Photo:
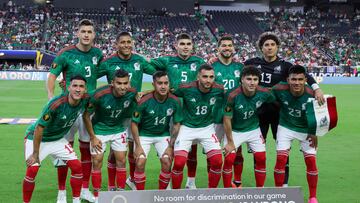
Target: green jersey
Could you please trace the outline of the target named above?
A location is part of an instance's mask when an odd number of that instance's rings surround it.
[[[92,47],[88,52],[84,52],[80,50],[74,45],[73,45],[66,48],[62,49],[54,60],[50,73],[54,74],[54,75],[58,76],[63,72],[63,77],[66,82],[66,85],[63,91],[67,91],[67,88],[70,84],[70,78],[75,75],[80,75],[84,77],[87,81],[87,91],[95,90],[96,86],[97,78],[97,69],[99,62],[103,59],[102,51],[98,48]]]
[[[205,127],[213,123],[214,123],[214,111],[217,105],[217,102],[222,102],[224,95],[224,90],[223,86],[216,83],[214,83],[210,91],[206,93],[201,92],[199,88],[199,81],[193,81],[193,82],[180,85],[178,89],[173,93],[178,96],[183,98],[183,115],[184,121],[183,119],[182,125],[193,128],[198,128]]]
[[[224,85],[224,88],[227,93],[234,89],[238,87],[240,83],[240,77],[242,70],[244,66],[241,62],[234,59],[233,60],[230,64],[226,65],[222,63],[219,59],[220,58],[214,58],[209,61],[209,63],[214,69],[216,78],[215,79],[216,82]]]
[[[306,104],[309,98],[314,98],[314,92],[310,87],[306,85],[304,94],[298,97],[293,96],[290,92],[290,88],[288,83],[282,82],[277,85],[273,87],[273,92],[277,100],[280,104],[280,119],[279,124],[291,130],[302,133],[308,133],[308,129],[306,115]]]
[[[209,61],[209,64],[214,68],[215,76],[215,81],[218,83],[223,85],[227,96],[233,89],[234,89],[238,87],[240,83],[240,77],[242,70],[244,66],[240,61],[233,59],[231,63],[227,65],[223,64],[219,59],[220,58],[214,58]],[[222,123],[223,119],[223,109],[226,102],[226,100],[222,103],[219,102],[219,107],[215,108],[218,109],[214,112],[215,114],[215,123]]]
[[[106,85],[95,90],[90,98],[89,106],[88,111],[95,113],[92,119],[93,130],[96,135],[109,135],[114,134],[125,131],[128,126],[124,126],[124,122],[128,117],[129,112],[132,111],[135,101],[136,103],[135,97],[137,93],[134,88],[130,88],[126,94],[120,97],[114,96],[113,91],[113,87],[110,85]]]
[[[170,136],[169,128],[169,124],[172,117],[174,123],[178,123],[182,121],[180,102],[178,98],[170,93],[165,101],[160,102],[155,98],[154,93],[149,93],[140,100],[137,107],[132,116],[132,121],[138,124],[139,128],[139,135],[142,136],[153,137],[166,136]]]
[[[185,83],[191,82],[197,79],[197,75],[200,65],[204,64],[205,62],[203,59],[197,56],[191,56],[186,60],[184,60],[178,56],[165,56],[155,59],[151,59],[151,64],[157,68],[157,69],[167,71],[169,78],[170,84],[170,88],[175,89],[177,89],[180,84]]]
[[[232,91],[229,95],[225,106],[224,111],[225,116],[228,116],[232,118],[232,130],[235,132],[247,132],[255,129],[259,127],[259,119],[257,113],[258,108],[264,103],[270,103],[275,101],[275,96],[269,92],[268,88],[258,87],[254,96],[249,97],[245,95],[243,91],[241,86]]]
[[[108,83],[110,84],[113,78],[114,74],[118,69],[122,69],[128,72],[130,77],[130,81],[131,87],[135,88],[138,92],[141,91],[142,84],[143,80],[143,73],[151,75],[157,70],[141,56],[133,53],[130,58],[131,59],[125,60],[120,58],[116,52],[114,54],[105,59],[101,62],[100,67],[98,73],[98,78],[102,77],[102,76],[106,75]]]
[[[34,124],[30,125],[26,131],[26,138],[33,141],[34,132],[37,125],[44,126],[42,142],[49,142],[58,140],[64,137],[64,136],[70,129],[76,120],[79,116],[85,109],[88,103],[88,97],[87,93],[77,106],[70,106],[68,99],[68,93],[64,93],[55,97],[47,103],[48,104],[44,107],[40,116]]]

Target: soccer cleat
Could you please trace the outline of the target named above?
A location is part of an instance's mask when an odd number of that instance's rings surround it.
[[[80,198],[78,197],[74,198],[73,199],[73,203],[81,203]]]
[[[282,188],[283,187],[288,187],[288,184],[283,184]]]
[[[232,184],[232,188],[242,188],[242,184],[243,183],[239,182],[232,181],[231,186]]]
[[[313,197],[309,199],[308,203],[318,203],[317,198],[315,197]]]
[[[185,189],[197,189],[195,182],[196,181],[190,181],[188,180],[185,186]]]
[[[126,185],[133,190],[137,190],[136,187],[134,180],[132,180],[129,176],[126,181]]]
[[[90,192],[88,188],[84,189],[86,188],[82,188],[81,191],[80,198],[84,200],[87,200],[89,202],[93,202],[91,203],[95,202],[95,198],[93,194]]]
[[[59,190],[58,193],[57,199],[57,203],[67,203],[66,194],[66,190]]]

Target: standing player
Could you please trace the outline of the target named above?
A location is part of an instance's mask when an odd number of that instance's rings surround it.
[[[258,47],[261,51],[263,56],[262,58],[258,57],[250,59],[245,62],[245,65],[254,65],[262,71],[261,76],[260,84],[261,86],[270,88],[282,81],[286,81],[288,71],[292,64],[278,57],[278,52],[280,44],[280,40],[274,33],[266,32],[261,34],[258,41]],[[273,138],[276,139],[277,129],[279,122],[279,107],[271,103],[263,105],[259,112],[260,123],[260,127],[262,134],[266,140],[268,130],[270,124],[272,129]],[[318,100],[320,104],[323,104],[325,100],[322,92],[315,80],[308,74],[306,74],[308,84],[315,90],[315,98]],[[284,183],[286,187],[288,183],[289,166],[289,160],[288,159],[286,169],[286,177]]]
[[[174,152],[175,156],[174,161],[174,165],[172,171],[172,185],[174,189],[178,189],[181,187],[183,176],[183,169],[188,157],[188,153],[194,141],[200,143],[204,149],[210,166],[208,174],[208,188],[216,188],[221,177],[222,155],[219,141],[216,136],[214,126],[214,109],[216,106],[217,102],[222,101],[224,94],[223,86],[214,82],[215,77],[213,68],[207,64],[200,65],[198,72],[198,80],[193,82],[180,85],[178,89],[175,91],[175,95],[183,98],[183,108],[184,118],[180,128],[179,134],[175,142]]]
[[[113,75],[117,70],[122,69],[128,72],[130,77],[130,85],[134,88],[139,92],[141,91],[143,77],[143,73],[151,75],[156,71],[154,67],[149,63],[141,56],[137,54],[132,52],[133,50],[134,42],[132,38],[130,33],[126,32],[122,32],[116,37],[116,42],[117,52],[102,61],[100,67],[98,71],[98,77],[106,76],[109,83],[111,83]],[[128,157],[130,168],[130,178],[128,178],[126,182],[129,187],[133,189],[136,189],[134,182],[134,178],[135,162],[133,155],[133,142],[130,129],[128,130],[129,150]],[[115,189],[115,181],[116,173],[115,160],[112,151],[110,151],[108,159],[108,186],[109,190]],[[130,126],[130,118],[125,121],[127,126]]]
[[[50,100],[43,110],[38,120],[27,129],[25,140],[25,157],[27,166],[26,175],[23,181],[23,202],[30,202],[35,185],[35,178],[39,169],[41,161],[45,159],[49,155],[54,158],[58,158],[64,161],[71,170],[71,176],[70,183],[72,188],[73,202],[80,202],[80,194],[82,182],[82,173],[81,164],[71,146],[64,136],[70,129],[78,117],[84,110],[87,104],[88,99],[84,95],[86,91],[86,80],[81,76],[73,76],[70,80],[70,84],[68,87],[68,92],[60,95]]]
[[[131,128],[135,144],[136,169],[135,170],[135,182],[138,190],[144,190],[145,186],[146,176],[144,172],[148,154],[152,144],[154,145],[161,163],[161,169],[159,177],[159,190],[163,190],[166,189],[169,183],[171,175],[171,168],[174,143],[179,129],[181,118],[181,113],[180,100],[175,96],[169,92],[169,80],[166,72],[158,71],[153,76],[153,84],[155,91],[146,95],[139,101],[136,109],[133,114]],[[173,122],[173,128],[170,139],[170,129],[169,125],[171,118]]]
[[[277,150],[277,158],[274,171],[275,185],[277,187],[282,187],[285,179],[285,167],[291,146],[292,140],[299,140],[306,164],[307,172],[307,178],[309,189],[309,203],[317,203],[316,195],[318,176],[318,172],[316,164],[317,138],[314,132],[310,132],[307,124],[306,115],[306,110],[305,106],[309,98],[314,98],[314,91],[306,85],[307,80],[306,77],[306,72],[305,68],[299,65],[294,65],[289,70],[289,76],[287,79],[287,83],[280,83],[273,88],[273,92],[280,105],[280,119],[277,134],[276,148]]]
[[[229,95],[225,106],[224,127],[226,135],[224,142],[225,158],[223,169],[223,179],[224,187],[231,187],[232,167],[235,160],[235,149],[243,143],[248,143],[253,153],[256,163],[254,171],[255,171],[256,187],[263,187],[266,177],[266,162],[265,143],[259,127],[259,120],[257,115],[257,111],[260,107],[262,103],[267,103],[276,101],[274,97],[267,88],[258,87],[260,75],[261,74],[259,70],[253,66],[246,66],[243,70],[241,77],[241,86],[232,91]]]
[[[177,36],[176,41],[175,48],[177,52],[177,56],[166,56],[151,60],[152,65],[154,65],[157,69],[161,70],[165,70],[168,74],[170,83],[170,89],[172,90],[177,89],[180,84],[195,81],[197,77],[197,73],[199,66],[205,63],[205,62],[202,58],[192,55],[193,49],[194,44],[191,35],[184,33],[182,33]],[[197,145],[193,145],[188,157],[187,163],[188,169],[188,177],[186,185],[186,188],[194,189],[196,188],[195,181],[197,161]]]
[[[210,60],[208,63],[214,67],[215,75],[215,81],[220,84],[223,84],[225,90],[227,96],[231,91],[239,86],[240,79],[240,75],[243,68],[243,64],[239,61],[233,57],[235,51],[233,39],[231,36],[227,35],[220,38],[218,42],[218,56]],[[234,163],[234,176],[233,187],[241,187],[241,178],[243,167],[243,157],[241,151],[241,144],[237,150],[236,157]],[[223,118],[223,108],[221,105],[216,112],[215,127],[217,137],[221,141],[224,135]]]
[[[98,193],[101,188],[102,173],[101,175],[102,162],[107,143],[111,143],[111,148],[115,157],[116,163],[116,173],[118,189],[125,190],[126,172],[127,133],[126,131],[128,127],[124,125],[124,121],[134,105],[135,104],[136,90],[130,87],[129,76],[128,72],[120,69],[115,72],[111,85],[106,85],[95,90],[90,99],[88,111],[85,112],[83,116],[85,125],[90,136],[92,160],[93,165],[92,170],[92,183],[94,188],[95,202],[98,202]],[[90,114],[94,112],[92,119],[90,119]]]
[[[95,32],[94,25],[90,20],[84,19],[79,22],[77,34],[78,42],[77,44],[65,48],[59,52],[52,65],[47,83],[48,97],[49,99],[53,98],[56,78],[62,73],[65,81],[65,87],[64,92],[70,82],[69,79],[74,75],[78,74],[84,77],[87,82],[87,91],[91,91],[96,88],[97,76],[97,72],[96,74],[98,64],[102,59],[102,53],[100,49],[93,47],[93,43],[95,38]],[[83,174],[83,183],[81,195],[81,198],[93,202],[95,197],[89,192],[89,181],[91,173],[91,156],[89,148],[89,136],[82,121],[81,115],[73,127],[66,136],[66,138],[72,145],[74,140],[74,136],[77,130],[79,130],[79,142]],[[65,185],[67,173],[67,167],[58,167],[58,173],[59,191],[58,198],[59,202],[64,201],[66,197]]]

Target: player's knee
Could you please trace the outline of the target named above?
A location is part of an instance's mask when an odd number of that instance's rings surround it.
[[[108,156],[108,162],[113,163],[115,163],[115,157],[113,151],[114,150],[110,150],[110,152]]]
[[[126,159],[124,158],[120,158],[122,159],[117,159],[116,162],[116,167],[120,168],[124,168],[126,165]]]
[[[176,170],[180,171],[180,170],[182,171],[186,163],[187,159],[187,157],[182,155],[175,155],[173,169]]]
[[[221,168],[222,164],[222,158],[221,151],[219,150],[212,150],[208,152],[207,155],[210,163],[210,167],[213,168]]]
[[[140,157],[136,159],[136,165],[135,165],[137,170],[139,171],[143,171],[145,168],[146,161],[146,157],[143,155],[141,156],[140,154]]]
[[[76,160],[71,160],[67,161],[67,164],[70,169],[71,169],[73,175],[74,174],[80,174],[82,173],[82,169],[81,162],[79,160],[75,159]]]
[[[227,167],[232,167],[232,166],[234,163],[236,155],[235,153],[229,153],[228,155],[224,157],[224,168]]]
[[[164,155],[160,160],[162,168],[162,169],[169,170],[170,170],[172,162],[171,162],[170,158],[166,155]]]
[[[255,152],[254,155],[255,161],[257,166],[263,168],[265,168],[266,162],[266,153],[264,152]]]

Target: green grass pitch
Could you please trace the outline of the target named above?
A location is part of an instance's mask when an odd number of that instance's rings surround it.
[[[339,119],[338,126],[326,136],[319,139],[318,162],[319,175],[318,190],[318,201],[325,203],[336,203],[340,202],[353,203],[360,202],[360,198],[358,190],[360,177],[360,149],[358,145],[360,141],[359,121],[358,121],[360,94],[360,85],[321,85],[324,92],[337,96],[337,103]],[[0,181],[0,202],[22,202],[22,182],[25,172],[25,167],[23,147],[23,139],[26,125],[0,125],[0,150],[1,154]],[[33,118],[38,116],[47,99],[44,80],[40,82],[26,81],[0,81],[0,117],[10,117]],[[57,184],[56,172],[49,158],[43,162],[37,177],[35,190],[33,195],[32,202],[56,202]],[[304,161],[297,142],[294,142],[290,157],[290,186],[302,186],[305,200],[308,195]],[[146,189],[156,189],[159,171],[159,162],[153,149],[146,168],[147,180]],[[273,171],[275,160],[274,141],[270,139],[267,144],[267,175],[266,186],[273,186]],[[243,183],[246,188],[255,186],[252,155],[246,153],[245,157],[243,177]],[[196,181],[197,187],[207,187],[206,162],[199,146],[197,177]],[[107,180],[106,162],[103,166],[103,189],[106,190]],[[70,201],[71,188],[67,185],[68,201]],[[146,89],[151,88],[150,84],[144,84]],[[75,143],[76,150],[79,143]]]

